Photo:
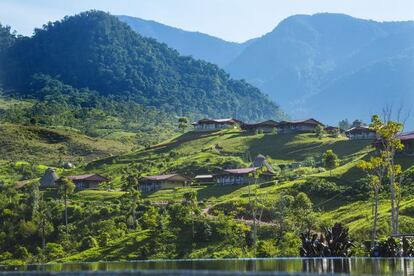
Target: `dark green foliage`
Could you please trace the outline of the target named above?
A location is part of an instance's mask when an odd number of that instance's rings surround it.
[[[371,257],[386,257],[390,258],[399,257],[414,257],[414,246],[413,242],[411,238],[402,237],[401,239],[390,237],[388,238],[377,242],[375,246],[370,251]]]
[[[81,242],[81,246],[80,249],[82,250],[86,250],[91,248],[95,248],[99,246],[97,241],[94,237],[90,236],[87,236],[89,237],[85,237]]]
[[[301,184],[298,186],[298,190],[306,193],[307,195],[315,197],[330,197],[334,196],[342,191],[340,187],[338,186],[333,182],[328,181],[324,179],[318,178],[310,178],[305,182]]]
[[[146,143],[156,143],[165,139],[173,133],[175,128],[173,120],[168,114],[158,111],[154,108],[148,108],[134,102],[118,98],[101,96],[98,92],[87,89],[76,89],[46,75],[35,75],[30,83],[29,88],[24,97],[35,99],[34,104],[29,106],[4,110],[0,110],[0,120],[5,122],[46,126],[64,126],[78,129],[82,132],[90,136],[104,136],[111,132],[120,130],[124,131],[135,132],[138,134],[136,141],[140,146]],[[140,133],[147,133],[151,135],[143,137]]]
[[[42,29],[36,29],[33,37],[19,39],[7,52],[5,63],[8,69],[5,78],[7,86],[23,93],[29,88],[32,76],[36,74],[46,74],[78,89],[87,88],[98,91],[99,95],[117,97],[145,105],[160,108],[164,111],[184,115],[225,117],[233,116],[243,119],[256,120],[266,118],[277,118],[281,115],[278,107],[260,93],[258,89],[244,82],[230,79],[229,75],[215,65],[188,57],[182,57],[175,51],[151,39],[141,37],[115,17],[103,12],[91,11],[74,16],[66,17],[61,21],[46,24]]]
[[[324,229],[324,234],[320,234],[320,235],[313,233],[309,230],[306,232],[301,234],[300,237],[302,241],[302,245],[299,251],[302,257],[350,257],[352,253],[351,252],[351,248],[353,245],[349,237],[348,229],[343,227],[340,223],[336,223],[331,229],[327,228]]]

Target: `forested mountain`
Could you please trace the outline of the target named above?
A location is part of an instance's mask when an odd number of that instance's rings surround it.
[[[211,62],[222,67],[226,65],[245,49],[245,48],[255,40],[250,40],[244,43],[238,43],[225,41],[219,38],[198,32],[192,32],[172,27],[149,20],[144,20],[139,18],[122,15],[117,18],[129,25],[132,29],[143,36],[153,38],[160,42],[166,43],[170,47],[176,49],[180,54]]]
[[[271,32],[258,39],[225,68],[235,77],[242,78],[259,87],[279,103],[295,117],[314,116],[333,124],[346,117],[351,119],[360,118],[367,120],[372,112],[379,112],[387,104],[398,105],[404,101],[408,109],[413,97],[414,82],[412,77],[414,73],[414,22],[378,22],[358,19],[339,14],[317,14],[312,16],[302,15],[290,17],[283,21]],[[408,124],[414,126],[414,120]]]
[[[234,116],[248,120],[257,120],[265,118],[276,118],[280,116],[279,108],[264,96],[258,89],[245,82],[231,79],[228,74],[215,65],[188,57],[179,56],[178,52],[152,39],[142,37],[115,17],[101,11],[89,11],[75,16],[67,17],[60,21],[46,24],[42,29],[37,29],[32,37],[19,38],[3,55],[1,67],[8,68],[1,73],[7,90],[14,90],[19,96],[27,96],[32,89],[33,76],[41,74],[57,80],[63,84],[71,86],[75,89],[86,89],[97,92],[99,96],[109,97],[120,101],[132,101],[147,107],[154,107],[164,112],[195,117],[207,116],[222,117]],[[31,91],[30,96],[42,97]]]
[[[357,118],[368,121],[370,114],[378,112],[387,104],[399,105],[403,102],[409,110],[409,104],[412,100],[414,87],[412,76],[414,72],[414,22],[379,22],[354,18],[346,15],[325,13],[312,15],[298,15],[290,17],[281,22],[273,31],[259,38],[254,39],[239,46],[246,46],[241,53],[229,44],[225,52],[215,51],[209,56],[200,57],[218,64],[228,64],[225,68],[234,78],[244,78],[250,83],[258,87],[279,103],[293,117],[315,117],[334,125],[340,120],[346,117],[351,120]],[[181,46],[176,44],[182,39],[181,35],[169,30],[166,26],[156,28],[156,23],[131,19],[127,21],[138,32],[166,43],[170,46],[179,50]],[[185,54],[198,56],[197,48],[193,49],[191,45],[199,45],[199,41],[190,36],[185,38],[186,44]],[[414,118],[407,125],[414,127]],[[223,58],[223,53],[232,52]]]

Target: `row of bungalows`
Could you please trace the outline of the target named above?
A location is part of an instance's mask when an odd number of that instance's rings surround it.
[[[189,177],[177,174],[172,174],[149,176],[143,176],[139,182],[139,189],[143,192],[153,192],[162,189],[172,189],[170,188],[189,186],[193,181],[199,184],[233,185],[242,185],[267,182],[274,180],[275,174],[271,166],[266,161],[264,155],[258,155],[252,163],[252,166],[247,168],[227,169],[222,170],[221,172],[213,175],[213,174],[198,175],[193,179]]]
[[[256,123],[246,123],[236,119],[232,118],[228,118],[226,119],[203,119],[193,123],[194,129],[196,131],[210,131],[233,128],[240,126],[242,130],[251,131],[256,131],[269,132],[278,131],[283,133],[302,132],[311,132],[315,130],[316,126],[321,125],[319,126],[325,127],[324,124],[312,118],[307,119],[303,120],[289,121],[281,121],[267,120],[262,122]]]
[[[273,120],[269,120],[257,123],[249,124],[244,122],[241,126],[241,128],[246,131],[255,131],[253,132],[259,131],[267,133],[275,131],[282,133],[308,132],[313,132],[317,126],[325,127],[325,125],[317,120],[312,118],[303,120],[287,121],[282,121],[278,122]]]

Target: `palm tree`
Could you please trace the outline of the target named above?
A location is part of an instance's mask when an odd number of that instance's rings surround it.
[[[57,182],[59,193],[63,198],[64,199],[65,213],[65,218],[66,234],[68,234],[68,224],[67,205],[67,199],[69,195],[73,193],[76,187],[74,183],[69,179],[65,177],[60,177]]]

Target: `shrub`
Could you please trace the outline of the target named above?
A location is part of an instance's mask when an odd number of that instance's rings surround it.
[[[94,237],[90,236],[83,238],[82,240],[80,248],[82,250],[87,250],[87,249],[99,247],[98,243]]]
[[[279,251],[277,247],[275,246],[275,242],[272,240],[262,240],[258,242],[257,247],[257,257],[273,257],[278,256],[280,252]]]
[[[206,242],[210,240],[212,236],[212,229],[209,223],[208,222],[203,220],[204,221],[197,221],[195,227],[195,237],[196,241]]]
[[[301,243],[300,239],[293,233],[286,233],[279,242],[279,244],[280,256],[289,257],[296,257],[300,255],[298,253]]]
[[[63,248],[60,244],[54,243],[47,243],[45,249],[45,256],[46,256],[48,260],[54,260],[59,259],[65,256],[65,252]]]
[[[26,260],[30,257],[30,253],[28,251],[24,246],[21,246],[17,248],[16,253],[17,254],[15,254],[18,259]]]
[[[341,191],[340,187],[337,186],[334,182],[330,182],[324,179],[317,178],[313,178],[308,180],[304,183],[300,184],[298,188],[299,190],[300,191],[312,196],[320,196],[329,197],[334,195]]]

